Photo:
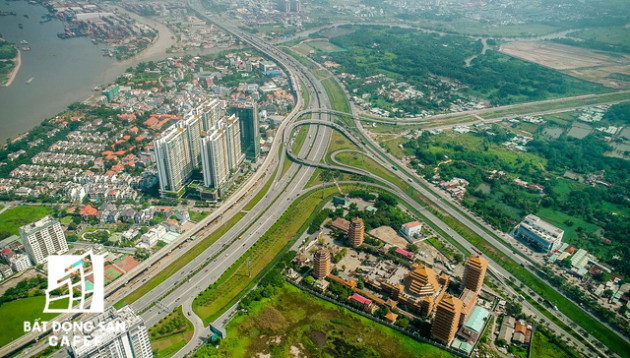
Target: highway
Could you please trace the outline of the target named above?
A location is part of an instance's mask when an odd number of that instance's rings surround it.
[[[334,125],[339,130],[356,145],[361,148],[386,169],[390,169],[393,163],[401,170],[388,172],[393,175],[408,183],[408,185],[425,197],[438,208],[453,217],[480,236],[494,247],[498,249],[505,255],[518,263],[535,263],[528,252],[521,251],[525,246],[515,244],[518,243],[506,234],[495,229],[455,201],[446,193],[432,185],[412,171],[408,170],[405,163],[390,155],[378,145],[376,141],[371,138],[361,123],[360,119],[354,116],[356,126],[361,134],[360,139],[352,132]],[[582,309],[594,319],[606,326],[623,339],[630,342],[626,336],[617,331],[614,327],[598,318],[589,311]],[[553,314],[564,322],[570,322],[568,317],[559,312],[554,310]],[[323,113],[352,116],[352,114],[328,110],[322,110]],[[532,265],[523,265],[532,274],[537,275],[537,269]],[[554,286],[547,282],[555,291],[570,299]],[[597,340],[588,334],[590,342]],[[308,111],[301,111],[301,115],[312,113]],[[470,243],[466,243],[463,247],[468,247]],[[340,167],[347,167],[337,162]],[[515,245],[505,246],[511,242]],[[334,169],[331,165],[326,167]],[[317,163],[309,163],[312,165]]]
[[[382,188],[392,192],[427,218],[431,223],[445,232],[464,247],[470,247],[470,243],[425,207],[414,200],[402,189],[368,171],[353,168],[338,162],[333,154],[334,164],[328,165],[321,163],[327,149],[332,129],[340,130],[373,159],[387,169],[394,160],[401,168],[405,168],[403,164],[388,155],[371,139],[355,116],[355,123],[363,138],[356,138],[352,132],[331,122],[331,117],[340,113],[330,110],[331,106],[321,83],[297,60],[257,37],[241,30],[228,19],[208,15],[197,0],[189,0],[188,4],[203,18],[214,23],[279,63],[286,70],[297,97],[296,106],[283,122],[270,152],[266,159],[250,180],[215,211],[189,231],[141,264],[122,280],[117,280],[108,287],[108,305],[113,304],[120,296],[137,288],[168,265],[162,263],[160,269],[128,286],[128,282],[156,263],[165,255],[172,253],[168,263],[173,262],[189,250],[193,250],[201,238],[179,250],[174,251],[180,244],[213,222],[226,221],[230,216],[239,211],[254,194],[251,187],[264,179],[273,181],[265,196],[218,240],[179,270],[137,300],[132,305],[135,312],[140,313],[149,328],[181,305],[185,316],[195,327],[193,338],[174,356],[184,357],[200,345],[210,332],[192,309],[194,299],[209,286],[218,280],[225,271],[242,257],[272,226],[299,196],[308,192],[304,187],[317,167],[327,167],[367,176],[387,184]],[[441,209],[474,231],[506,255],[513,258],[518,262],[524,262],[522,258],[485,230],[494,230],[478,219],[464,214],[438,192],[425,183],[414,173],[403,170],[390,172],[399,177]],[[310,123],[306,140],[298,153],[292,153],[291,146],[293,129],[300,124],[295,123],[307,112],[314,116],[304,123]],[[509,279],[519,287],[520,282],[498,264],[489,259],[493,274]],[[557,332],[564,331],[525,300],[522,304]],[[26,335],[15,341],[16,345],[0,348],[0,355],[6,356],[18,343],[23,345],[34,339],[34,335]],[[300,82],[305,83],[310,99],[308,107],[302,112]],[[291,163],[286,173],[282,174],[284,154],[301,163]],[[569,335],[565,333],[581,350],[590,351],[593,347],[587,347]],[[549,311],[570,326],[572,322],[561,313]],[[216,224],[203,235],[209,235],[221,225]],[[268,178],[277,166],[280,166],[274,178]],[[592,343],[595,339],[590,335],[584,338]],[[514,291],[503,282],[508,292]],[[279,152],[282,143],[286,152]],[[539,298],[535,295],[530,295],[534,300]],[[70,318],[64,315],[62,319]]]
[[[311,177],[315,169],[309,166],[301,166],[293,163],[283,176],[280,168],[269,190],[261,200],[234,226],[211,246],[173,275],[131,305],[135,311],[140,312],[148,327],[152,326],[178,306],[182,305],[187,318],[193,322],[195,329],[193,338],[176,356],[184,356],[198,346],[209,333],[208,329],[192,310],[192,303],[195,297],[213,283],[250,248],[263,236],[301,193],[304,186]],[[307,138],[299,153],[310,160],[320,161],[327,149],[331,130],[314,126],[309,129]],[[329,108],[328,97],[317,95],[324,92],[320,84],[314,80],[307,70],[300,73],[291,73],[292,83],[295,87],[297,96],[301,95],[298,78],[307,85],[311,102],[308,108]],[[231,27],[231,31],[256,48],[266,48],[267,44],[246,34],[239,34],[238,29]],[[289,61],[295,66],[294,60],[277,50],[269,57],[286,66]],[[290,145],[291,130],[283,126],[284,134],[276,137],[288,139],[284,146]],[[290,114],[282,124],[287,125],[299,117]],[[218,21],[222,27],[230,26],[228,21]],[[276,162],[282,165],[283,157]],[[296,108],[303,102],[301,97]],[[317,119],[328,115],[317,115]]]
[[[363,175],[382,182],[387,186],[371,185],[391,192],[400,198],[408,205],[413,208],[426,218],[433,226],[437,227],[447,234],[464,247],[472,247],[468,241],[439,218],[432,213],[426,206],[420,204],[412,198],[404,191],[392,183],[368,171],[351,167],[339,162],[334,155],[330,155],[334,164],[328,165],[313,162],[307,158],[303,160],[297,155],[296,160],[303,162],[303,164],[330,168]],[[521,303],[531,312],[535,313],[537,317],[548,325],[554,332],[564,332],[562,328],[549,319],[533,306],[523,299]],[[500,277],[507,278],[517,286],[521,285],[520,281],[514,277],[497,263],[491,259],[486,257],[488,260],[494,274]],[[585,346],[585,345],[565,332],[565,336],[569,337],[578,348],[584,352],[588,352],[594,348]],[[566,324],[570,324],[571,321],[559,311],[549,311]],[[365,153],[382,165],[386,164],[380,158],[376,157],[374,153],[369,153],[364,146]],[[505,286],[508,292],[514,292],[505,280],[498,280]],[[595,341],[594,337],[588,335],[583,338],[591,342]],[[417,183],[410,183],[414,189],[418,189]],[[539,299],[538,295],[530,295],[535,300]],[[597,353],[588,356],[596,357]],[[599,354],[605,354],[600,351]]]

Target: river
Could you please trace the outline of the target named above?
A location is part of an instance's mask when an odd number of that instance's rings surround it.
[[[31,46],[31,51],[22,51],[22,65],[13,83],[8,87],[0,87],[0,143],[5,142],[7,138],[14,138],[65,109],[71,103],[84,100],[94,93],[93,87],[111,82],[128,68],[144,60],[152,60],[167,57],[165,50],[174,43],[172,32],[163,25],[152,20],[133,15],[137,20],[147,23],[159,31],[159,35],[154,44],[133,59],[120,62],[112,58],[102,56],[101,48],[106,46],[102,44],[95,45],[86,37],[63,40],[57,37],[57,33],[64,31],[62,21],[54,20],[40,24],[41,16],[47,14],[47,10],[42,6],[29,4],[25,1],[0,1],[0,11],[14,11],[18,16],[0,16],[0,33],[6,40],[16,43],[20,46]],[[27,41],[28,45],[19,43],[23,40]],[[30,78],[34,78],[30,83],[26,83]],[[18,28],[21,23],[23,28]]]

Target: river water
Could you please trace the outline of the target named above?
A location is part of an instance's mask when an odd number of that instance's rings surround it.
[[[94,86],[111,81],[114,77],[108,69],[117,64],[115,59],[102,56],[101,46],[95,45],[86,37],[61,41],[56,34],[63,31],[63,24],[57,20],[40,24],[41,16],[47,14],[47,10],[40,5],[31,5],[24,1],[1,1],[0,10],[16,12],[17,16],[0,16],[0,32],[6,40],[16,43],[20,46],[30,46],[32,51],[22,51],[22,65],[13,83],[8,87],[0,87],[0,142],[29,130],[43,120],[61,111],[71,103],[89,97]],[[20,45],[21,40],[27,41],[29,45]],[[25,83],[30,77],[34,78],[30,84]],[[23,29],[18,28],[21,22]]]

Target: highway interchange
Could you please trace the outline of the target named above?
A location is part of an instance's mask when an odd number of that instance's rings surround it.
[[[331,110],[331,105],[322,84],[313,76],[309,70],[292,57],[255,36],[240,30],[227,19],[221,19],[207,14],[197,0],[189,0],[189,6],[199,14],[281,64],[287,72],[298,99],[295,108],[280,126],[277,138],[268,156],[248,183],[228,199],[221,207],[199,223],[194,228],[161,251],[161,255],[154,255],[131,273],[130,277],[137,276],[195,233],[212,222],[227,221],[228,217],[240,211],[258,191],[262,185],[252,190],[253,185],[268,180],[273,180],[268,193],[232,227],[214,243],[179,270],[131,304],[135,312],[141,313],[147,327],[151,327],[179,306],[183,307],[184,314],[195,326],[194,336],[188,344],[177,353],[175,357],[184,357],[202,343],[211,333],[192,309],[192,301],[217,279],[265,234],[296,199],[307,192],[304,187],[317,167],[328,167],[362,175],[380,181],[384,186],[374,185],[393,193],[464,247],[472,247],[468,241],[425,207],[410,197],[405,190],[370,172],[345,165],[332,157],[333,164],[326,165],[322,163],[334,125],[331,119],[342,114]],[[366,132],[359,120],[355,119],[354,123],[361,138],[356,137],[357,133],[343,133],[349,138],[365,153],[385,168],[390,168],[395,162],[402,170],[389,172],[397,176],[441,209],[474,231],[507,256],[521,263],[527,263],[527,256],[515,253],[514,248],[506,246],[486,231],[502,236],[479,219],[463,212],[440,192],[435,190],[415,174],[406,170],[404,165],[391,157],[387,156]],[[114,304],[119,297],[138,288],[164,268],[165,263],[161,268],[133,282],[118,280],[106,288],[111,295],[106,305]],[[298,153],[290,152],[294,123],[307,113],[312,115],[305,142]],[[489,259],[492,273],[503,282],[507,292],[518,295],[503,279],[508,278],[519,287],[520,282],[498,264]],[[557,333],[565,332],[535,307],[523,299],[522,304]],[[563,334],[591,356],[596,356],[592,346],[587,347],[567,333]],[[300,84],[304,84],[309,94],[310,102],[304,110]],[[178,251],[168,261],[172,262],[189,250],[194,249],[194,243]],[[285,154],[295,160],[284,174],[282,168]],[[558,311],[549,311],[570,327],[571,320]],[[34,336],[25,335],[16,344],[32,341]],[[210,234],[221,225],[216,224],[204,234]],[[591,343],[596,339],[588,334],[585,339]],[[0,350],[0,355],[6,355],[6,346]],[[287,152],[279,150],[281,143]],[[538,300],[537,295],[530,295],[533,299]],[[277,166],[275,177],[271,178]],[[220,327],[224,322],[216,322]],[[61,350],[57,355],[64,356]]]

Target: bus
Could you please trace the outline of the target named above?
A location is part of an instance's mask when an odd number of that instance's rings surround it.
[[[483,255],[483,253],[478,249],[474,247],[471,247],[473,251],[480,255]]]

